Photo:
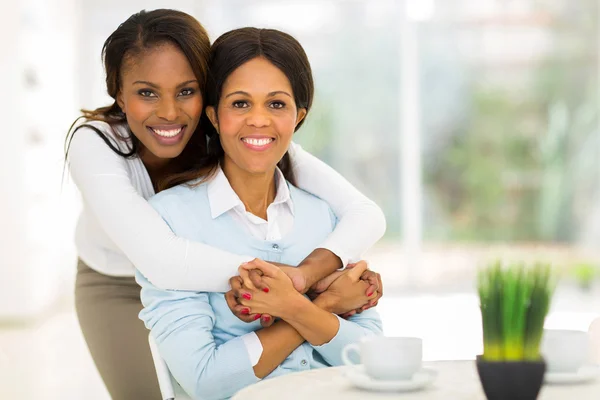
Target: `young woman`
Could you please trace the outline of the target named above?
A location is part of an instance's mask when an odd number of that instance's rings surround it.
[[[214,292],[229,291],[228,281],[242,263],[254,259],[254,254],[227,251],[175,235],[147,202],[156,192],[185,181],[190,171],[196,171],[206,151],[206,138],[200,125],[210,52],[209,38],[197,20],[187,14],[172,10],[155,10],[134,14],[117,28],[104,43],[103,56],[108,94],[115,100],[112,105],[83,113],[84,123],[71,130],[68,141],[68,159],[71,176],[82,194],[83,208],[76,231],[76,243],[79,255],[75,293],[77,313],[83,334],[95,363],[113,399],[159,399],[156,377],[147,343],[147,331],[137,316],[142,308],[138,286],[134,279],[134,265],[158,288]],[[283,268],[294,280],[297,289],[304,290],[331,272],[356,259],[384,233],[385,223],[381,210],[334,171],[292,143],[290,147],[289,167],[296,174],[299,187],[320,197],[329,203],[339,221],[335,230],[315,246],[297,268]]]
[[[149,201],[178,236],[207,243],[226,251],[249,254],[261,259],[297,265],[335,229],[336,218],[325,201],[294,187],[294,171],[286,168],[287,151],[294,133],[309,112],[313,95],[312,73],[305,53],[297,41],[285,33],[268,29],[244,28],[225,33],[213,45],[209,84],[207,90],[207,114],[215,129],[209,136],[208,153],[199,164],[200,169],[187,175],[195,180],[159,193]],[[381,334],[381,322],[374,308],[345,320],[336,316],[361,306],[369,300],[365,293],[368,283],[359,279],[366,267],[355,267],[345,272],[312,302],[296,291],[290,278],[276,266],[257,260],[267,290],[245,288],[238,294],[247,312],[267,313],[281,319],[268,328],[261,328],[259,323],[245,324],[232,314],[222,293],[160,290],[139,272],[135,275],[142,287],[141,296],[145,309],[139,314],[156,339],[159,350],[175,378],[193,398],[206,400],[228,398],[242,388],[259,380],[298,371],[342,364],[341,351],[345,345],[358,341],[364,336]],[[252,220],[265,220],[265,230],[256,229]]]

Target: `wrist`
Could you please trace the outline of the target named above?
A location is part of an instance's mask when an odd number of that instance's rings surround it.
[[[301,272],[305,283],[304,288],[299,293],[305,294],[309,291],[311,287],[317,283],[320,279],[315,272],[316,268],[311,261],[301,263],[297,269]]]
[[[312,304],[309,299],[305,298],[301,293],[295,292],[287,303],[283,311],[280,316],[284,321],[288,321],[293,320],[299,315],[303,315]]]
[[[330,296],[328,296],[326,292],[322,293],[318,297],[313,300],[313,304],[315,305],[321,309],[330,313],[333,313],[334,307],[332,300]]]
[[[307,292],[310,288],[313,285],[319,281],[319,277],[317,276],[318,266],[312,259],[306,258],[299,264],[297,270],[301,272],[305,282],[304,289],[301,293],[303,294]]]
[[[298,265],[299,269],[302,270],[307,282],[306,291],[319,281],[342,267],[342,262],[339,257],[329,250],[322,248],[317,248]]]

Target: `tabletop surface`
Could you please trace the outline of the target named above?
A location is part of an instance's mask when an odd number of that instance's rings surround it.
[[[272,379],[265,380],[244,389],[233,396],[232,400],[253,400],[284,399],[288,400],[327,399],[361,400],[370,399],[385,399],[400,398],[410,400],[446,400],[450,399],[471,400],[485,400],[485,396],[481,388],[474,361],[441,361],[424,363],[424,366],[438,370],[437,379],[426,389],[419,391],[403,393],[385,393],[362,390],[354,387],[344,375],[344,369],[354,367],[334,367],[295,373]],[[600,378],[592,382],[574,385],[544,385],[537,400],[600,400]]]

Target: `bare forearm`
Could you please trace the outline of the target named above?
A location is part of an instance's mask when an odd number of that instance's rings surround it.
[[[339,321],[334,315],[320,307],[318,303],[314,304],[307,299],[303,297],[291,308],[289,313],[282,317],[288,323],[307,341],[311,344],[317,346],[329,342],[337,333],[339,329]]]
[[[253,367],[255,376],[259,378],[263,378],[269,374],[274,370],[298,347],[305,341],[302,335],[286,321],[278,321],[270,327],[255,332],[264,348],[258,363]]]
[[[307,283],[305,292],[312,286],[320,280],[328,276],[337,270],[342,267],[342,262],[339,257],[327,249],[317,248],[300,263],[298,267],[302,270],[305,277],[306,277]]]

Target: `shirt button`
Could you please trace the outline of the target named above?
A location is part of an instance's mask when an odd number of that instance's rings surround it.
[[[278,250],[279,248],[278,244],[273,244],[272,247],[274,250]]]
[[[301,364],[302,366],[306,366],[308,364],[307,361],[308,360],[303,359],[302,361],[301,359]]]

